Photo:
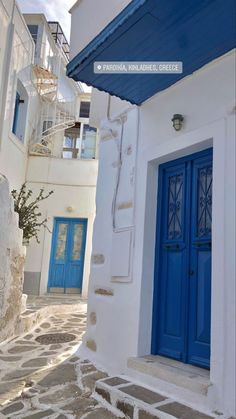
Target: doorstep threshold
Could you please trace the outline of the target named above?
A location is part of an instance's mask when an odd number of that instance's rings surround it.
[[[172,359],[167,358],[160,356],[151,355],[135,358],[129,358],[127,364],[128,368],[147,375],[153,378],[159,379],[175,385],[179,387],[182,387],[199,394],[206,395],[210,384],[210,375],[209,371],[204,369],[180,362]]]

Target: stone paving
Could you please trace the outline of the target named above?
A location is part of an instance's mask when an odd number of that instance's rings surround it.
[[[110,377],[103,371],[99,370],[88,360],[80,359],[76,354],[86,327],[86,302],[74,299],[56,298],[36,298],[29,301],[27,310],[34,312],[47,305],[51,306],[51,310],[44,312],[45,318],[38,324],[29,332],[0,345],[0,418],[31,419],[47,418],[52,419],[114,419],[118,418],[131,419],[213,419],[218,415],[206,415],[155,392],[134,383],[126,377]]]
[[[28,297],[26,310],[23,312],[18,320],[16,329],[15,330],[16,334],[19,335],[27,334],[31,330],[38,324],[43,322],[45,318],[46,319],[53,315],[55,317],[63,312],[64,314],[74,312],[72,311],[77,311],[85,313],[87,308],[87,301],[78,295],[73,295],[69,296],[64,294],[60,295],[51,294],[40,297],[36,297],[32,296]]]
[[[31,310],[42,309],[40,308],[47,306],[45,307],[60,305],[66,306],[77,305],[84,306],[83,310],[85,313],[86,309],[87,303],[86,299],[80,298],[82,297],[78,294],[60,294],[62,295],[54,294],[46,294],[48,295],[40,296],[28,296],[27,301],[27,310]]]
[[[108,376],[103,372],[98,370],[88,361],[81,361],[75,354],[80,344],[86,325],[86,314],[80,311],[74,312],[57,314],[49,317],[28,334],[11,340],[0,346],[0,418],[36,419],[43,418],[59,419],[70,418],[81,418],[112,419],[116,417],[100,406],[91,396],[92,391],[97,380]],[[35,340],[39,335],[56,333],[60,335],[64,333],[75,335],[76,339],[70,342],[41,344]]]

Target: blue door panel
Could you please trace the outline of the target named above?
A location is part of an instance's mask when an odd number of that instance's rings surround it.
[[[164,301],[161,305],[160,319],[161,323],[159,346],[159,354],[171,356],[176,359],[181,360],[184,346],[183,319],[184,314],[183,307],[183,290],[182,281],[183,275],[182,275],[184,252],[169,251],[164,257],[165,261],[163,264],[163,270],[167,272],[166,283],[161,296],[161,301]]]
[[[211,309],[211,236],[212,214],[212,155],[200,157],[193,162],[192,175],[193,179],[192,194],[192,215],[191,234],[190,257],[193,273],[190,283],[190,288],[189,303],[191,307],[189,314],[189,331],[188,350],[190,362],[205,367],[209,367],[210,363],[210,331]]]
[[[68,272],[67,283],[67,288],[77,288],[81,289],[82,287],[83,270],[82,267],[75,264],[70,264]]]
[[[68,238],[69,226],[68,222],[64,220],[60,222],[57,220],[54,225],[52,242],[51,255],[51,259],[49,272],[50,288],[64,288],[65,282],[65,269],[67,253]]]
[[[84,259],[86,238],[87,222],[83,221],[77,222],[79,221],[72,221],[71,224],[69,240],[69,257],[68,255],[69,261],[68,268],[69,268],[67,280],[67,288],[77,288],[82,289],[82,283],[84,263]]]
[[[65,270],[63,265],[55,265],[54,269],[52,270],[52,274],[50,280],[50,286],[53,288],[59,288],[63,287],[64,289],[64,284]]]
[[[210,342],[210,309],[209,298],[208,298],[211,293],[211,280],[210,282],[211,274],[211,256],[209,251],[199,251],[197,256],[198,260],[198,266],[197,275],[198,277],[196,293],[196,341],[209,344]]]
[[[185,207],[185,198],[187,186],[186,179],[186,164],[180,164],[174,167],[169,167],[164,170],[161,176],[163,185],[162,196],[162,201],[164,209],[163,214],[163,222],[161,226],[160,253],[160,273],[161,283],[158,315],[159,319],[159,323],[157,343],[155,350],[160,354],[170,356],[181,361],[184,356],[184,334],[183,321],[185,314],[183,302],[185,298],[186,291],[183,282],[185,274],[186,262],[185,224],[184,224],[186,208]]]
[[[211,292],[211,216],[212,194],[212,150],[205,151],[160,166],[159,173],[158,200],[159,204],[157,218],[157,231],[153,318],[152,353],[166,356],[186,362],[209,368],[210,350],[210,314]]]
[[[63,288],[66,293],[66,289],[75,289],[81,291],[82,287],[84,262],[87,227],[87,219],[76,219],[56,218],[54,225],[52,243],[50,264],[49,275],[48,288]]]
[[[182,323],[182,283],[182,256],[181,252],[169,252],[166,258],[167,260],[167,270],[166,287],[165,300],[164,327],[164,332],[166,336],[181,337],[182,333],[181,327]]]

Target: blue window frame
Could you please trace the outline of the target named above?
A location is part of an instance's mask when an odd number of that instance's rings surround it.
[[[15,107],[14,112],[13,123],[12,132],[16,135],[17,130],[17,126],[19,118],[19,109],[21,101],[20,96],[21,95],[17,92],[16,91]]]
[[[38,33],[38,25],[28,25],[28,28],[30,32],[35,44],[37,43]]]

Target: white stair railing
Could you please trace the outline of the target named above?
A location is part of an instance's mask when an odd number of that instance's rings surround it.
[[[34,140],[30,147],[30,154],[51,155],[53,146],[53,141],[55,140],[55,136],[62,131],[74,126],[76,121],[76,100],[72,101],[67,100],[63,99],[64,100],[57,100],[52,103],[44,103],[44,110],[41,115],[36,125],[37,127],[34,134]]]
[[[58,133],[74,126],[76,121],[76,114],[77,100],[76,96],[68,98],[59,99],[58,82],[61,74],[62,58],[62,46],[57,44],[58,53],[53,55],[48,56],[46,60],[39,57],[36,58],[36,64],[34,67],[32,77],[33,75],[34,84],[41,98],[41,112],[36,116],[35,125],[35,129],[32,136],[31,144],[29,148],[29,153],[32,155],[52,155],[53,143]],[[44,49],[41,46],[41,50],[47,50],[47,45],[43,45]]]

